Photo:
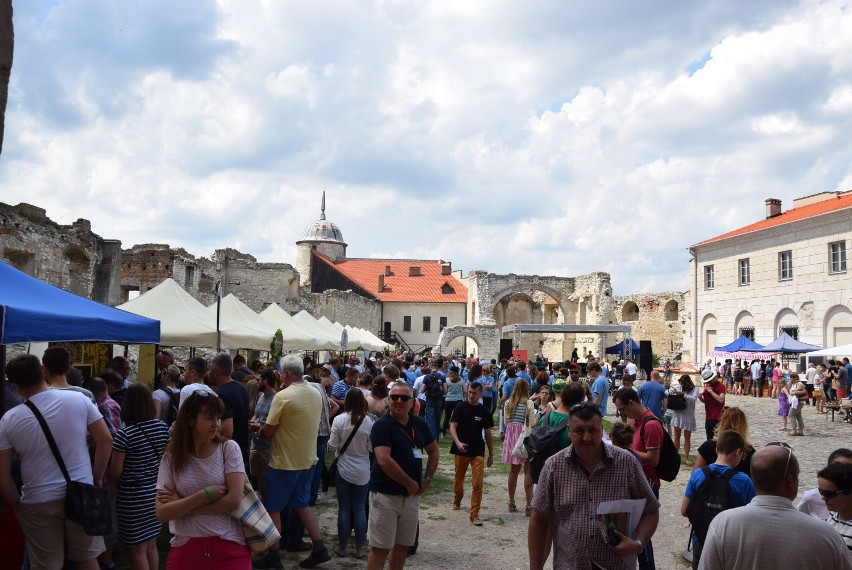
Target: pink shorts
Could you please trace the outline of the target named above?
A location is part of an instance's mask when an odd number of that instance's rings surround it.
[[[195,570],[199,568],[206,570],[252,570],[252,562],[250,550],[247,546],[217,537],[205,537],[201,538],[191,538],[186,544],[176,547],[172,547],[169,552],[166,565],[169,570]]]

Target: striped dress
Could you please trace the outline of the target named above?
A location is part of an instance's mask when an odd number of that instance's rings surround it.
[[[133,546],[142,544],[159,536],[162,527],[155,514],[156,484],[161,456],[169,439],[168,427],[160,419],[153,419],[124,427],[116,433],[113,442],[113,450],[126,453],[116,501],[116,510],[118,521],[118,535],[120,542],[126,546]]]

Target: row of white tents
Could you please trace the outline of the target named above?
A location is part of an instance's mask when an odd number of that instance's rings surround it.
[[[231,293],[206,308],[172,279],[168,279],[134,299],[117,307],[125,311],[160,321],[160,345],[173,346],[216,347],[221,334],[221,349],[243,349],[268,350],[277,330],[283,331],[283,351],[308,350],[320,351],[364,349],[373,351],[384,350],[390,346],[369,331],[331,321],[325,317],[315,318],[304,310],[293,316],[274,303],[258,314]]]

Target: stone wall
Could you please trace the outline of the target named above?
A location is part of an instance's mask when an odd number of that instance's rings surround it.
[[[34,277],[81,296],[106,304],[114,305],[119,302],[121,249],[119,241],[104,239],[91,231],[91,225],[88,220],[80,219],[70,225],[61,225],[49,219],[44,209],[25,203],[16,206],[0,203],[0,257],[14,267]]]
[[[665,292],[661,293],[642,293],[613,297],[615,323],[631,325],[633,330],[632,334],[633,340],[651,340],[653,353],[661,358],[669,358],[675,361],[683,351],[684,318],[687,310],[686,303],[686,295],[682,292]]]
[[[473,324],[493,325],[499,329],[506,325],[518,323],[549,324],[609,324],[615,321],[610,274],[599,272],[573,277],[565,277],[509,274],[501,275],[480,271],[472,271],[465,280],[469,293],[470,316]],[[605,340],[596,335],[552,334],[522,334],[519,347],[533,354],[540,353],[552,360],[563,360],[569,357],[575,346],[583,355],[590,350],[595,354],[601,354]]]

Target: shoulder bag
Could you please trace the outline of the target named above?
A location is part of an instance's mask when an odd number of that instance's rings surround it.
[[[240,521],[246,542],[251,552],[258,553],[268,549],[281,538],[279,533],[266,509],[255,491],[246,477],[244,484],[243,495],[239,505],[229,514]],[[223,470],[225,463],[225,443],[222,444]]]
[[[69,474],[47,423],[43,416],[29,399],[23,403],[29,408],[39,423],[44,433],[50,448],[67,483],[65,501],[65,514],[68,519],[81,525],[84,533],[90,536],[102,536],[110,534],[112,527],[111,507],[107,490],[90,484],[71,480]]]
[[[339,459],[345,452],[354,437],[358,431],[366,416],[367,415],[361,417],[357,424],[354,427],[344,444],[340,449],[333,461],[328,469],[328,486],[335,486],[336,479],[338,471],[338,463]],[[350,423],[351,421],[351,415],[350,417]]]

